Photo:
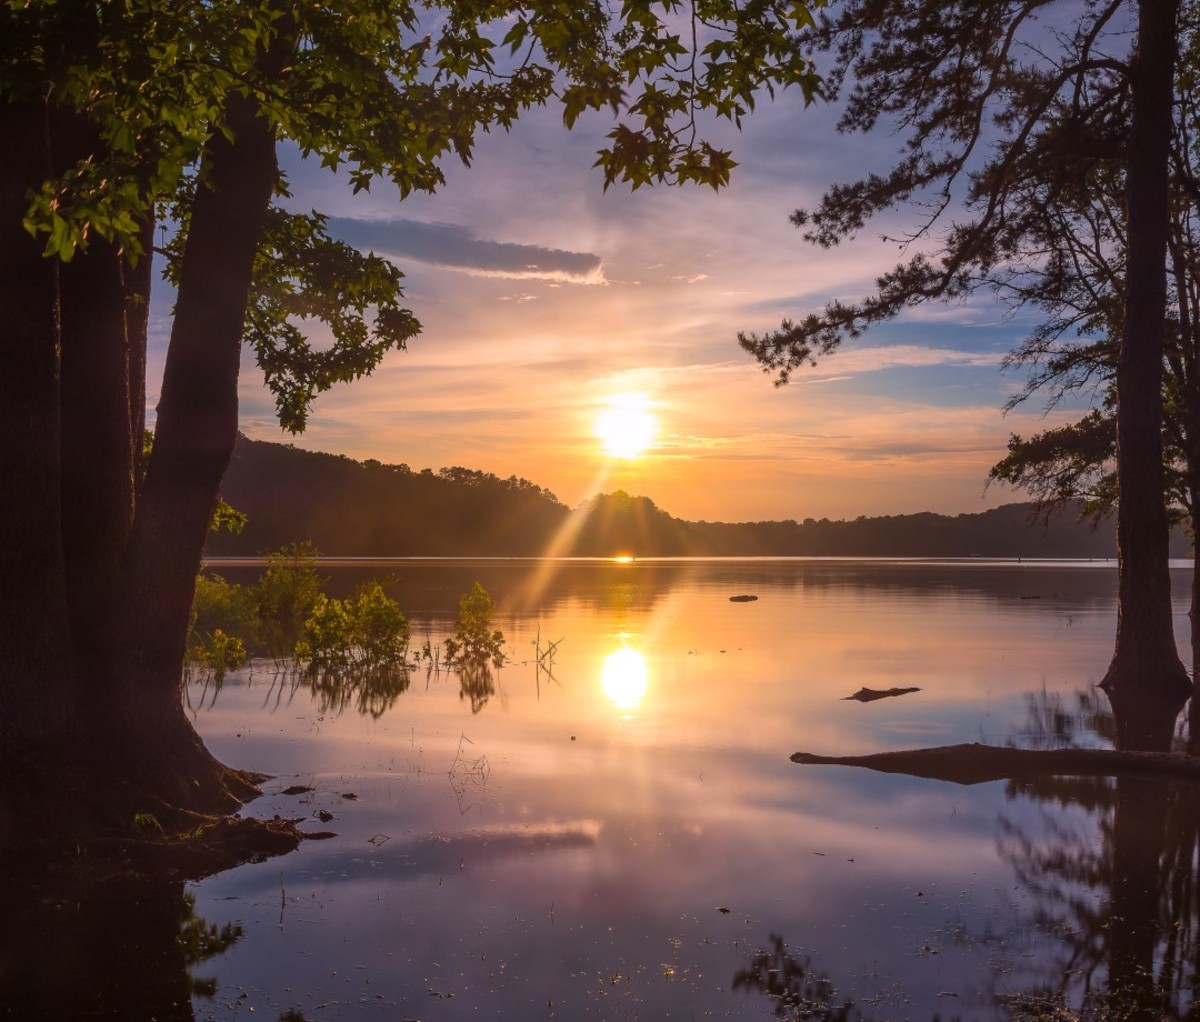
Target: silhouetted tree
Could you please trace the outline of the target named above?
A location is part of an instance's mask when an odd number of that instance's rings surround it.
[[[1120,743],[1128,748],[1165,748],[1191,685],[1175,651],[1170,599],[1162,444],[1162,365],[1166,327],[1166,256],[1171,226],[1169,188],[1176,54],[1180,34],[1176,0],[1109,0],[1080,7],[1041,0],[987,4],[852,0],[836,7],[807,37],[833,58],[832,82],[853,81],[840,128],[864,132],[893,120],[907,133],[904,153],[891,170],[830,189],[816,209],[792,214],[808,239],[827,248],[853,235],[881,210],[918,202],[924,212],[906,241],[923,250],[961,194],[968,216],[947,226],[933,255],[921,251],[878,279],[876,292],[859,303],[836,303],[767,335],[742,334],[739,341],[781,381],[867,327],[928,301],[963,299],[983,289],[1045,313],[1042,338],[1055,338],[1108,319],[1120,340],[1115,362],[1120,600],[1115,652],[1103,685],[1118,712]],[[1049,231],[1059,201],[1077,185],[1107,175],[1123,197],[1125,216],[1118,227],[1085,206],[1071,215],[1094,216],[1100,230],[1120,232],[1124,253],[1115,310],[1109,305],[1082,310],[1090,295],[1058,291],[1060,277],[1077,271],[1063,260],[1074,254]]]
[[[2,6],[0,17],[0,323],[0,475],[7,491],[0,505],[0,764],[11,804],[0,807],[0,839],[41,820],[74,832],[89,825],[128,826],[130,805],[154,810],[169,827],[183,811],[227,811],[255,791],[248,778],[214,761],[181,710],[181,666],[195,576],[221,479],[237,436],[237,387],[242,343],[252,346],[285,427],[301,429],[317,392],[368,372],[420,328],[400,299],[398,270],[329,238],[320,215],[291,215],[271,204],[288,190],[275,156],[284,139],[329,169],[342,167],[356,190],[387,178],[405,195],[441,184],[440,162],[452,155],[469,162],[477,132],[510,125],[523,109],[558,98],[568,127],[585,111],[609,107],[622,118],[599,159],[605,183],[698,182],[718,187],[728,179],[732,157],[694,133],[701,110],[737,121],[760,90],[796,84],[814,97],[818,79],[788,35],[806,11],[792,3],[714,4],[675,23],[671,4],[633,3],[615,20],[602,3],[446,4],[428,9],[404,1],[342,4],[133,2],[119,5],[67,2]],[[141,461],[151,240],[167,215],[180,230],[162,249],[177,296],[151,454],[143,476]],[[80,792],[102,777],[107,798],[78,797],[80,812],[48,815],[49,798]],[[309,346],[295,320],[325,320],[334,342],[326,351]]]

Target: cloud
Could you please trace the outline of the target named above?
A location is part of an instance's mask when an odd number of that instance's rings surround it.
[[[797,376],[798,380],[813,383],[847,379],[856,374],[905,367],[961,366],[999,369],[999,356],[989,352],[968,351],[908,344],[876,346],[847,346],[822,360],[820,365],[836,371],[836,375],[812,376]]]
[[[385,255],[408,258],[474,275],[515,279],[533,279],[595,285],[606,283],[601,259],[598,255],[479,238],[469,229],[460,225],[404,219],[370,221],[338,217],[328,219],[330,233],[357,247],[371,249]]]

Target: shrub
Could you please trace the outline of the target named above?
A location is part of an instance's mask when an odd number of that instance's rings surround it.
[[[202,572],[197,578],[192,610],[191,627],[192,634],[211,633],[218,628],[228,634],[249,636],[254,634],[254,611],[249,594],[243,586],[228,581],[220,575],[209,575]]]
[[[312,613],[322,595],[322,581],[316,570],[318,552],[310,542],[288,545],[268,556],[266,571],[250,590],[257,638],[272,658],[279,661],[295,656],[305,623]]]
[[[222,629],[216,628],[210,633],[203,633],[194,637],[188,648],[188,661],[205,666],[213,671],[217,682],[222,682],[227,670],[235,670],[243,666],[247,658],[247,651],[241,639],[235,636],[226,634]]]
[[[360,587],[353,596],[344,601],[320,595],[303,626],[302,637],[296,647],[297,657],[320,669],[370,668],[397,665],[405,661],[410,633],[410,625],[398,606],[384,591],[379,582],[370,582]]]
[[[459,666],[465,663],[490,661],[495,666],[500,667],[505,661],[503,650],[504,637],[502,631],[490,629],[495,606],[494,602],[480,582],[476,581],[471,590],[459,599],[459,615],[454,636],[446,641],[447,661],[453,666]]]
[[[304,625],[296,656],[307,661],[305,673],[311,687],[318,698],[320,711],[338,713],[354,702],[359,713],[380,717],[410,685],[406,663],[410,626],[404,615],[378,582],[370,582],[360,587],[353,596],[344,601],[321,595]]]

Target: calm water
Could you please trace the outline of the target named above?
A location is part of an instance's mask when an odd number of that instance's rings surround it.
[[[315,694],[258,668],[188,690],[198,728],[221,760],[277,774],[251,813],[306,818],[305,829],[337,831],[285,858],[237,869],[188,887],[184,926],[210,935],[184,963],[191,1004],[178,1017],[333,1020],[831,1018],[898,1019],[1006,1019],[1014,1009],[1009,995],[1063,989],[1071,1006],[1104,991],[1117,938],[1110,916],[1142,914],[1155,961],[1176,963],[1168,984],[1181,1017],[1189,1002],[1197,931],[1194,854],[1200,827],[1196,790],[1137,796],[1139,835],[1168,827],[1169,849],[1130,850],[1132,809],[1118,813],[1116,784],[1107,780],[961,786],[844,768],[794,766],[791,752],[857,753],[949,743],[1104,744],[1094,688],[1107,666],[1115,617],[1115,568],[1101,564],[754,561],[539,564],[535,562],[404,563],[329,569],[334,589],[381,574],[414,623],[414,648],[450,635],[458,595],[479,578],[496,599],[512,662],[466,692],[457,675],[416,667],[405,692]],[[918,687],[920,692],[864,704],[844,699],[860,688]],[[1176,571],[1177,635],[1186,644],[1189,570]],[[282,795],[289,785],[312,786],[309,794]],[[554,641],[553,663],[535,660]]]

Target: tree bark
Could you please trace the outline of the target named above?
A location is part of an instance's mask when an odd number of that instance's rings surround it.
[[[1197,672],[1200,665],[1200,572],[1196,572],[1196,560],[1200,546],[1200,516],[1200,479],[1194,483],[1189,483],[1189,492],[1193,495],[1190,528],[1193,545],[1193,568],[1190,589],[1189,614],[1189,624],[1192,670],[1192,690],[1189,708],[1188,751],[1191,755],[1200,755],[1200,686],[1200,677]]]
[[[0,436],[0,476],[5,490],[0,506],[0,766],[5,796],[0,799],[0,843],[14,824],[14,795],[25,785],[37,785],[46,756],[65,754],[72,746],[74,718],[71,697],[71,643],[68,627],[61,532],[59,404],[60,364],[57,262],[41,257],[42,242],[31,238],[22,225],[30,191],[54,171],[47,106],[39,101],[0,104],[0,136],[21,142],[0,148]]]
[[[122,728],[137,743],[131,750],[135,763],[170,764],[172,777],[162,779],[170,797],[191,796],[228,805],[227,775],[204,748],[182,708],[182,663],[195,581],[213,508],[237,436],[237,392],[242,334],[252,271],[269,203],[278,180],[273,129],[251,97],[230,94],[225,121],[235,134],[232,141],[217,131],[204,158],[183,256],[175,315],[158,409],[154,443],[123,568],[121,630],[123,653],[117,664]]]
[[[88,674],[94,696],[109,688],[99,667],[109,660],[109,647],[117,631],[111,616],[120,566],[133,520],[136,479],[141,443],[141,419],[134,420],[135,392],[145,399],[138,366],[145,363],[144,319],[137,320],[148,294],[133,291],[130,266],[122,253],[109,243],[95,238],[87,249],[61,268],[62,350],[62,476],[63,540],[71,627],[78,674]]]
[[[1164,751],[1170,747],[1175,721],[1192,689],[1175,647],[1168,561],[1169,537],[1162,456],[1162,372],[1166,303],[1166,260],[1169,226],[1169,158],[1172,129],[1178,0],[1140,0],[1138,46],[1131,65],[1132,118],[1127,169],[1127,260],[1124,322],[1116,373],[1117,415],[1119,606],[1114,656],[1101,686],[1113,704],[1119,748]]]

